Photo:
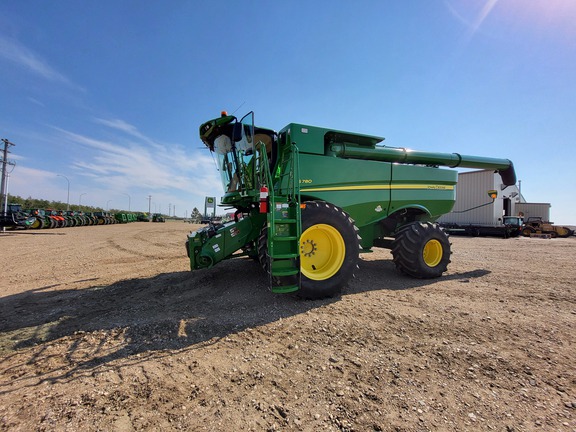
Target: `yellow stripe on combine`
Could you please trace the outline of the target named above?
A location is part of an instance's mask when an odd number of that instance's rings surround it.
[[[335,187],[303,188],[300,189],[301,192],[313,192],[336,191],[344,191],[351,190],[349,191],[366,190],[396,190],[400,189],[405,190],[454,190],[454,185],[423,184],[398,184],[396,185],[366,185],[344,186]]]

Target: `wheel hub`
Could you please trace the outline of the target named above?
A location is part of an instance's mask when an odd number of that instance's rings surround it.
[[[317,224],[307,229],[302,235],[300,240],[301,270],[303,275],[313,280],[327,280],[336,274],[341,267],[346,253],[346,247],[343,238],[336,228],[326,224]]]
[[[423,251],[423,258],[425,263],[430,267],[434,267],[438,265],[441,261],[443,252],[441,243],[437,239],[432,239],[425,244]]]
[[[301,245],[300,247],[301,251],[301,255],[303,255],[307,257],[310,257],[315,254],[315,253],[317,249],[317,245],[314,241],[310,239],[306,239]]]

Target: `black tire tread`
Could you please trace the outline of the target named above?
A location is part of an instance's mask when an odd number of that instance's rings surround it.
[[[392,245],[392,250],[393,260],[397,269],[403,273],[415,278],[426,279],[439,277],[445,272],[450,261],[450,243],[447,235],[439,225],[429,222],[413,222],[403,227],[396,233],[396,237]],[[425,244],[432,239],[438,240],[443,245],[443,255],[439,264],[434,267],[430,267],[423,262],[422,253]]]

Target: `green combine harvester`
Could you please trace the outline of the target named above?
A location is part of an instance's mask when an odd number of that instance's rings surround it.
[[[498,171],[507,186],[517,183],[514,168],[510,160],[461,155],[457,153],[424,152],[378,145],[384,138],[293,123],[278,132],[255,126],[253,111],[240,120],[223,112],[221,117],[206,122],[200,126],[200,137],[209,150],[215,154],[224,190],[221,205],[235,208],[234,220],[224,224],[212,224],[189,234],[186,246],[192,270],[210,268],[223,260],[244,255],[257,259],[270,277],[271,291],[278,293],[297,292],[301,297],[314,299],[338,295],[353,276],[358,266],[359,252],[369,252],[374,247],[391,248],[394,263],[401,272],[417,278],[437,278],[445,272],[450,261],[450,245],[447,235],[435,222],[440,216],[451,211],[455,202],[456,171],[438,166],[489,169]]]

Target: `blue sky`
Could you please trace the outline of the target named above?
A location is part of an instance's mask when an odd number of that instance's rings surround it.
[[[147,211],[151,195],[151,210],[167,212],[173,206],[180,217],[195,207],[203,210],[205,196],[221,196],[221,188],[213,160],[198,138],[198,125],[226,110],[239,116],[253,109],[257,124],[279,130],[291,121],[386,137],[386,145],[425,150],[508,158],[514,161],[524,197],[530,202],[551,202],[551,218],[557,223],[576,223],[575,185],[576,85],[576,3],[572,0],[506,0],[252,1],[132,1],[30,0],[0,3],[0,137],[14,142],[11,157],[17,164],[10,177],[9,192],[16,195],[67,201],[67,177],[70,182],[70,203],[127,209]]]

